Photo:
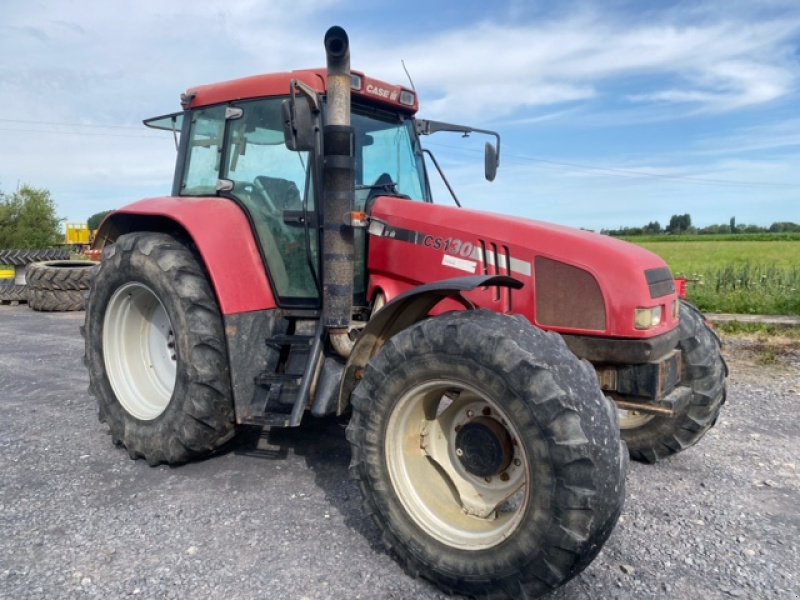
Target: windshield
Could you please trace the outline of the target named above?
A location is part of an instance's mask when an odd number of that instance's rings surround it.
[[[314,220],[305,217],[316,212],[313,169],[319,164],[311,152],[289,150],[284,141],[282,110],[283,98],[264,98],[227,105],[214,105],[192,111],[180,191],[183,196],[216,196],[219,183],[247,210],[267,262],[273,288],[281,302],[315,302],[318,295],[317,279],[318,238]],[[399,194],[418,201],[429,201],[423,161],[411,117],[354,105],[352,109],[352,122],[355,132],[355,210],[364,210],[368,201],[377,196]],[[363,230],[355,230],[355,293],[360,297],[366,291],[365,238]],[[153,119],[153,126],[172,127],[171,117]]]
[[[427,188],[424,184],[424,172],[423,159],[414,134],[413,121],[400,115],[371,110],[361,107],[353,106],[351,118],[356,138],[356,208],[362,209],[373,187],[377,186],[373,196],[382,191],[401,194],[415,200],[429,201]]]

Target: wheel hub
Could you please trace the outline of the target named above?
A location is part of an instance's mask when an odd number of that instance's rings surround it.
[[[488,417],[479,417],[460,427],[455,439],[456,455],[463,466],[469,473],[481,477],[491,477],[506,470],[510,466],[513,455],[512,440],[506,429],[497,421]]]

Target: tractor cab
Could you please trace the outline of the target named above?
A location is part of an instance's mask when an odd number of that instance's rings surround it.
[[[319,228],[320,184],[323,160],[312,144],[304,149],[289,149],[284,138],[284,108],[291,90],[301,86],[307,95],[314,94],[318,109],[313,126],[320,127],[326,107],[324,70],[312,70],[265,76],[191,89],[183,96],[185,111],[144,121],[148,127],[174,132],[178,155],[172,195],[176,197],[224,196],[243,209],[256,236],[276,300],[285,306],[318,306],[320,301]],[[351,77],[353,98],[351,120],[354,133],[354,211],[363,212],[378,195],[391,195],[430,203],[431,196],[413,114],[417,107],[414,92],[354,73]],[[355,232],[355,260],[354,301],[362,305],[366,302],[365,237],[363,230]],[[246,98],[251,92],[263,97]]]

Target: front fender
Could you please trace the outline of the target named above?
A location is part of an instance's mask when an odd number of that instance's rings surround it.
[[[378,354],[386,341],[399,332],[427,317],[432,309],[443,300],[450,299],[457,301],[469,311],[475,306],[461,294],[480,287],[497,286],[519,289],[524,285],[521,281],[507,276],[470,276],[439,281],[417,287],[398,296],[378,311],[363,329],[349,356],[340,385],[339,396],[337,404],[337,414],[342,414],[349,404],[351,394],[363,375],[363,370],[371,358]]]
[[[119,235],[142,230],[169,232],[180,230],[193,242],[208,273],[223,315],[227,315],[275,308],[276,304],[266,274],[265,268],[248,219],[241,209],[231,200],[215,197],[198,198],[192,197],[162,197],[142,200],[122,208],[107,217],[98,230],[93,247],[100,249],[105,245],[114,242]]]

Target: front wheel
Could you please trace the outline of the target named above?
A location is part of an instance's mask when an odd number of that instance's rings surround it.
[[[196,256],[176,238],[162,233],[139,232],[121,236],[113,246],[108,247],[91,288],[85,319],[86,355],[91,391],[98,401],[100,421],[108,423],[114,442],[125,446],[132,458],[144,457],[150,465],[179,463],[208,454],[234,435],[234,416],[226,347],[221,315],[207,278]]]
[[[726,385],[727,367],[722,356],[720,340],[706,322],[701,312],[688,302],[681,301],[679,347],[681,351],[684,373],[680,384],[691,388],[691,399],[678,413],[670,417],[620,410],[619,418],[622,438],[628,446],[632,459],[653,464],[658,460],[679,452],[697,443],[711,428],[716,422],[726,397]]]
[[[347,432],[352,449],[351,473],[360,483],[366,509],[383,532],[382,539],[410,574],[423,576],[446,590],[465,594],[517,598],[538,596],[566,582],[592,561],[612,530],[623,504],[626,454],[620,442],[614,410],[600,392],[593,370],[573,356],[558,336],[539,331],[520,318],[503,316],[481,310],[430,318],[392,337],[369,365],[352,398],[353,413]]]

